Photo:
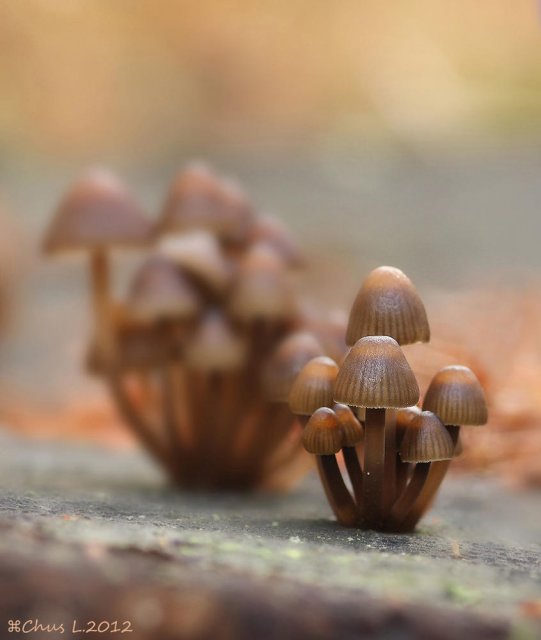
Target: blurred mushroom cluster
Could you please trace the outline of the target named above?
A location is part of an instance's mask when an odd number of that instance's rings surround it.
[[[304,260],[286,228],[276,219],[259,215],[239,185],[218,175],[203,165],[191,165],[174,179],[158,219],[150,223],[132,197],[113,175],[103,171],[91,171],[78,180],[63,199],[45,238],[45,253],[82,252],[89,255],[96,332],[88,353],[88,368],[106,382],[121,414],[134,433],[177,485],[190,488],[224,488],[247,489],[272,484],[272,479],[299,462],[301,432],[287,405],[289,385],[305,362],[324,353],[318,340],[302,330],[304,323],[294,284],[294,273]],[[116,250],[137,248],[144,256],[122,300],[112,296],[112,255]]]
[[[396,532],[412,531],[432,503],[453,458],[461,453],[459,434],[461,426],[486,424],[487,408],[483,389],[470,368],[458,365],[444,367],[432,379],[420,409],[420,387],[400,346],[429,341],[430,331],[425,308],[414,286],[404,273],[393,267],[381,267],[372,271],[363,283],[351,309],[345,340],[350,348],[339,365],[329,357],[315,357],[306,364],[294,381],[289,398],[290,407],[304,427],[303,444],[309,453],[315,454],[324,490],[338,521],[345,526]],[[342,451],[348,484],[335,455]]]

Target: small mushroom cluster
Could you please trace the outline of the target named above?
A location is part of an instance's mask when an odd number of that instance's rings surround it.
[[[307,451],[316,455],[319,472],[326,495],[338,521],[345,526],[396,532],[411,532],[430,506],[448,470],[451,459],[460,453],[459,431],[461,426],[486,424],[487,406],[481,385],[471,370],[463,366],[447,366],[435,375],[419,409],[420,391],[415,377],[400,346],[429,341],[430,331],[425,308],[414,286],[404,273],[393,267],[380,267],[371,272],[363,283],[351,309],[346,336],[349,348],[340,365],[326,356],[314,358],[305,365],[293,383],[289,397],[290,409],[298,416],[303,427],[303,444]],[[341,450],[350,488],[346,483],[336,457]]]
[[[312,337],[299,331],[302,321],[292,279],[293,271],[303,264],[302,257],[290,234],[277,219],[259,215],[237,184],[218,176],[204,165],[191,165],[174,179],[157,222],[149,222],[125,187],[107,171],[91,171],[78,180],[64,197],[44,240],[47,254],[79,251],[90,254],[95,333],[88,357],[88,368],[106,381],[121,415],[150,453],[161,463],[173,481],[182,487],[247,489],[271,483],[273,477],[295,462],[302,451],[299,431],[284,398],[283,374],[293,378],[305,362],[323,351]],[[131,248],[144,250],[144,258],[121,301],[114,299],[110,260],[113,250]]]

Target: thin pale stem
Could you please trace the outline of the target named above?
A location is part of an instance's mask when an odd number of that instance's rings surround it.
[[[404,530],[409,531],[413,530],[419,521],[432,504],[441,485],[446,476],[448,470],[452,460],[445,460],[432,463],[429,475],[421,493],[413,505],[409,513],[403,523]],[[459,426],[446,426],[455,446],[458,440],[460,428]]]
[[[385,409],[370,409],[366,408],[365,438],[363,492],[364,518],[368,528],[377,530],[381,528],[383,516],[385,469]]]
[[[386,413],[385,439],[384,488],[383,509],[385,516],[389,513],[397,496],[397,441],[396,414],[396,410],[388,410]]]
[[[108,377],[109,388],[119,412],[137,437],[151,454],[176,478],[176,472],[175,467],[168,452],[154,435],[151,427],[140,414],[133,405],[122,383],[121,377],[116,371],[112,371]]]
[[[361,464],[355,447],[344,447],[342,451],[346,467],[351,483],[358,508],[361,509],[363,504],[363,473]]]
[[[108,257],[105,249],[93,251],[91,261],[91,276],[93,305],[95,317],[97,346],[100,356],[108,366],[113,361],[115,354],[115,349],[114,336],[112,326],[112,315],[110,291],[110,281]]]
[[[327,455],[323,456],[317,456],[317,464],[319,473],[328,501],[339,523],[344,526],[349,527],[354,527],[358,525],[359,521],[359,513],[352,497],[345,484],[337,462],[335,455]]]
[[[402,523],[419,497],[426,483],[431,467],[431,463],[418,463],[415,467],[412,477],[409,483],[393,506],[389,515],[385,523],[385,530],[400,532]]]

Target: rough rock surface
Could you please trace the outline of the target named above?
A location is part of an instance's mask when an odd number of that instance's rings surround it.
[[[186,495],[165,487],[158,471],[142,455],[110,452],[76,445],[40,443],[0,437],[0,626],[0,637],[17,637],[17,625],[9,631],[11,622],[39,619],[41,624],[62,625],[66,634],[36,632],[22,637],[83,637],[71,628],[75,619],[80,630],[90,621],[130,622],[134,631],[126,637],[164,640],[176,638],[352,638],[427,639],[541,637],[541,495],[510,493],[491,479],[451,479],[433,511],[415,535],[384,535],[340,528],[331,518],[317,480],[312,477],[290,495]],[[105,624],[97,637],[121,636]]]

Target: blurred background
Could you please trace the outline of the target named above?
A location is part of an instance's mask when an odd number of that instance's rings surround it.
[[[266,3],[237,0],[186,2],[162,0],[24,0],[0,3],[0,250],[2,299],[11,301],[0,356],[0,405],[2,422],[33,435],[98,437],[107,442],[124,443],[124,431],[112,428],[113,418],[104,390],[80,369],[89,331],[85,261],[47,263],[39,253],[39,241],[61,195],[85,166],[109,165],[125,180],[152,217],[157,215],[174,172],[195,157],[206,159],[223,172],[238,177],[260,209],[280,216],[297,235],[311,262],[302,286],[321,309],[348,309],[363,276],[379,263],[399,266],[415,281],[427,303],[435,338],[431,360],[420,362],[427,376],[439,367],[460,360],[476,369],[490,393],[493,425],[474,437],[466,464],[503,473],[511,480],[541,484],[541,214],[541,26],[539,3],[528,1],[405,0],[401,2],[282,0]]]

